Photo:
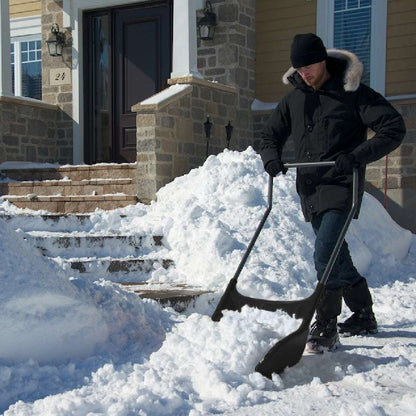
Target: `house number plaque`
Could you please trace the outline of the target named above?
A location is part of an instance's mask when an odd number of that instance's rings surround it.
[[[71,82],[71,72],[69,68],[53,68],[55,69],[50,69],[50,85],[61,85],[70,84]]]

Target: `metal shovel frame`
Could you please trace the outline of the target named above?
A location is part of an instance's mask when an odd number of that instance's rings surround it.
[[[314,315],[319,299],[328,280],[343,243],[350,224],[357,210],[358,204],[358,170],[356,167],[353,171],[352,196],[352,205],[348,215],[323,274],[314,291],[308,298],[297,300],[267,300],[248,297],[239,293],[236,287],[239,276],[272,209],[273,183],[273,177],[269,175],[268,192],[268,206],[241,260],[233,277],[230,281],[212,316],[213,322],[221,319],[223,310],[233,310],[240,311],[244,305],[270,311],[281,310],[298,319],[302,319],[302,323],[297,330],[280,340],[270,349],[261,362],[257,364],[255,370],[268,378],[272,378],[273,373],[282,373],[286,367],[291,367],[300,361],[306,345],[310,324]],[[283,164],[287,168],[295,168],[335,166],[335,161],[326,161],[324,162],[296,163]]]

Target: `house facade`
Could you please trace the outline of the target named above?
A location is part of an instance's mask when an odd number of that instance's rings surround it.
[[[257,146],[262,125],[274,107],[289,89],[280,80],[289,65],[290,41],[296,33],[314,32],[321,36],[327,46],[354,50],[365,64],[365,82],[384,95],[404,116],[408,131],[404,144],[386,159],[369,165],[367,173],[368,190],[382,201],[397,222],[416,233],[413,211],[416,203],[416,84],[414,66],[416,55],[416,6],[413,0],[201,0],[10,0],[0,2],[1,23],[0,32],[2,47],[0,66],[0,161],[56,162],[62,164],[133,163],[137,166],[139,199],[152,199],[159,188],[173,179],[202,164],[209,154],[217,154],[227,147],[238,150]],[[213,40],[200,40],[197,35],[197,22],[211,7],[216,16],[215,34]],[[55,40],[57,26],[59,39],[64,39],[61,56],[50,56],[46,41]],[[227,137],[226,126],[232,126],[232,135]],[[208,121],[212,127],[207,135]]]

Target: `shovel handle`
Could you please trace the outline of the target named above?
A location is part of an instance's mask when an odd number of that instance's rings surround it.
[[[322,278],[321,283],[325,285],[337,257],[350,223],[356,212],[358,199],[358,170],[354,168],[353,175],[353,201],[351,209],[346,222],[338,240]],[[272,209],[273,195],[273,177],[269,175],[267,204],[267,208],[240,262],[232,279],[233,281],[237,281],[240,274],[265,223]],[[285,168],[321,167],[330,166],[335,166],[335,161],[323,161],[321,162],[310,162],[288,163],[283,164]]]
[[[326,268],[321,278],[320,283],[325,287],[340,250],[343,243],[350,224],[356,213],[358,206],[358,168],[353,168],[352,195],[352,205],[344,225],[332,252]],[[290,163],[284,163],[284,168],[320,167],[329,166],[335,166],[335,161],[325,161],[321,162]],[[268,200],[268,204],[271,210],[273,187],[273,177],[269,175]]]

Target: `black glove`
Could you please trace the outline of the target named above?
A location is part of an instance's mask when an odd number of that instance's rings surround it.
[[[350,174],[352,173],[354,168],[358,168],[360,164],[357,161],[354,155],[350,153],[348,154],[341,154],[335,161],[335,166],[336,170],[340,173],[346,174]]]
[[[265,166],[265,171],[271,176],[273,177],[277,176],[280,172],[285,175],[288,169],[284,167],[284,166],[283,162],[279,159],[275,159],[268,162]]]

